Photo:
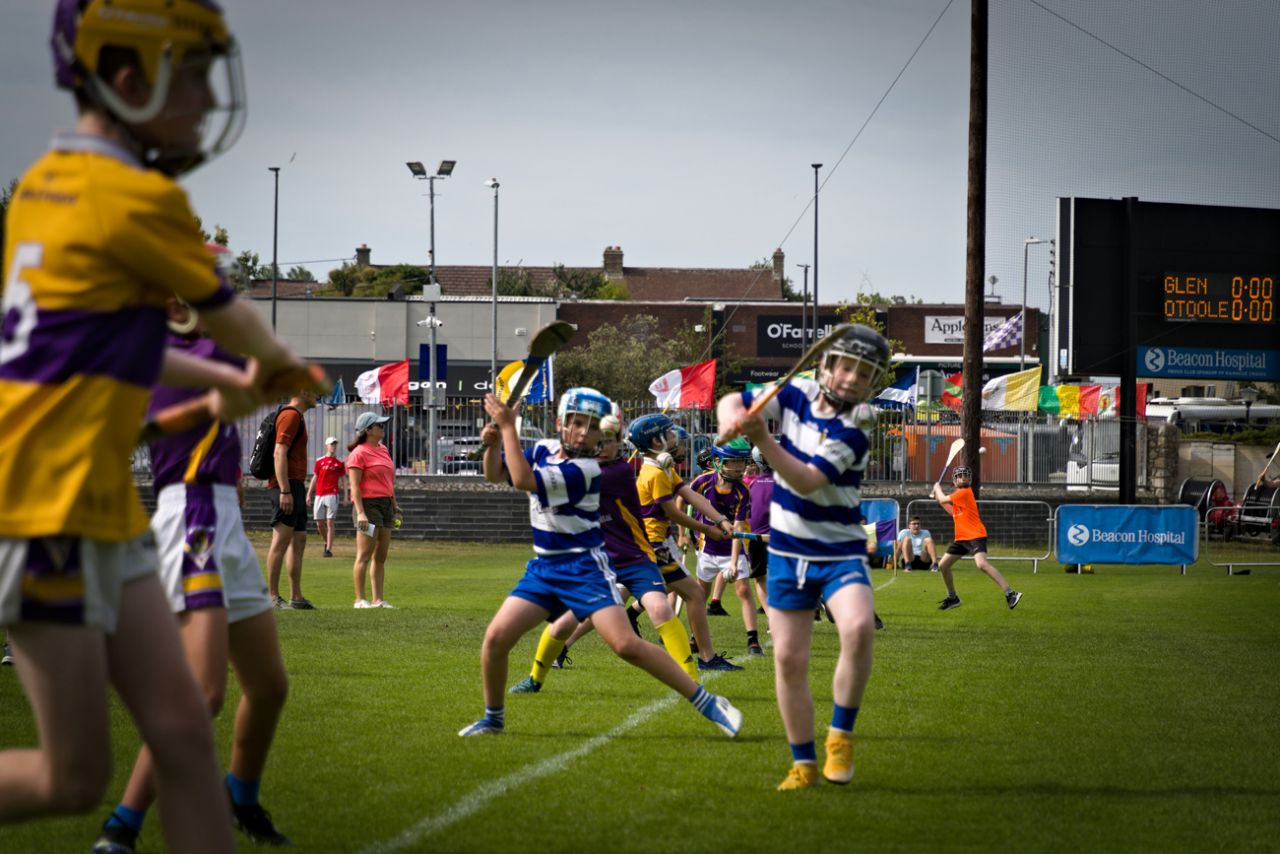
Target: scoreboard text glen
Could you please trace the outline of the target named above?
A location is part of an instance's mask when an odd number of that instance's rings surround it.
[[[1163,277],[1163,318],[1172,321],[1197,321],[1239,324],[1268,324],[1276,322],[1275,275],[1240,275],[1228,273],[1168,273]]]

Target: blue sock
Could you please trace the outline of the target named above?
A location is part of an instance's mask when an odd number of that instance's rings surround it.
[[[846,707],[838,704],[834,704],[831,724],[831,728],[845,732],[852,732],[859,711],[859,707]]]
[[[809,742],[800,744],[791,744],[790,746],[793,756],[793,761],[797,763],[809,763],[816,764],[816,746],[814,740]]]
[[[243,781],[229,772],[226,777],[226,782],[232,801],[238,806],[251,806],[258,803],[260,786],[260,781]]]
[[[497,728],[503,728],[505,724],[505,719],[504,706],[491,707],[485,706],[485,712],[484,719]]]
[[[146,810],[139,811],[131,809],[122,803],[117,805],[107,820],[107,826],[120,826],[128,828],[136,833],[140,833],[146,816]]]
[[[710,693],[703,686],[699,686],[689,700],[699,712],[705,715],[715,699],[715,695]]]

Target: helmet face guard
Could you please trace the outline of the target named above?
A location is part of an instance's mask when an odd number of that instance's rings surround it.
[[[651,456],[669,451],[673,444],[672,437],[673,423],[669,417],[660,413],[654,413],[639,417],[632,421],[628,429],[628,436],[633,444],[639,449],[642,454]],[[662,443],[662,448],[654,448],[653,443],[660,439]]]
[[[973,474],[971,468],[966,465],[961,465],[954,468],[952,474],[952,482],[963,481],[966,483],[972,482]]]
[[[51,43],[58,87],[74,91],[109,116],[132,138],[141,152],[144,164],[176,177],[228,150],[237,140],[245,125],[246,99],[238,46],[226,27],[220,7],[208,0],[58,0]],[[209,87],[212,104],[201,104],[199,115],[188,116],[198,128],[197,142],[185,143],[158,138],[141,127],[162,116],[176,77],[198,73]],[[138,105],[124,100],[103,75],[102,54],[105,48],[123,49],[132,55],[151,90],[145,103]],[[166,118],[184,118],[171,113]]]
[[[731,481],[739,481],[743,478],[747,464],[752,458],[752,451],[749,444],[745,440],[738,438],[725,445],[714,447],[713,452],[716,472],[722,477]]]
[[[873,328],[860,324],[855,324],[842,332],[837,340],[833,341],[825,351],[818,369],[817,378],[823,396],[838,409],[844,410],[865,400],[889,368],[890,350],[887,339]],[[853,365],[841,372],[845,379],[838,378],[835,371],[841,360],[851,360]]]

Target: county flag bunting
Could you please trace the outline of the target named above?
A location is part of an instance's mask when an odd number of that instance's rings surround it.
[[[992,379],[982,387],[982,408],[992,410],[1033,412],[1037,410],[1040,396],[1040,384],[1041,366],[1036,367]]]
[[[317,401],[321,403],[332,409],[345,403],[345,391],[342,378],[339,377],[331,393]]]
[[[650,392],[654,395],[658,406],[664,409],[679,408],[711,408],[713,404],[716,360],[712,359],[692,366],[673,370],[656,379],[649,387]]]
[[[362,403],[391,405],[398,404],[408,405],[409,401],[409,359],[399,362],[382,366],[358,375],[356,382],[356,388]]]
[[[944,405],[953,410],[957,411],[961,409],[963,397],[963,384],[962,373],[958,372],[945,378],[945,386],[941,401]]]
[[[917,401],[919,374],[918,366],[915,370],[907,372],[891,385],[882,390],[875,400],[882,406],[897,407],[916,407]]]
[[[1004,349],[1018,344],[1023,340],[1022,317],[1021,313],[1012,316],[999,326],[992,330],[985,338],[982,349],[983,353]]]

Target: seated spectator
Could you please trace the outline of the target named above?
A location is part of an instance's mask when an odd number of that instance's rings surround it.
[[[908,527],[900,531],[895,546],[895,559],[901,559],[905,571],[916,569],[937,569],[938,561],[933,540],[928,529],[921,528],[921,520],[917,515],[909,519]]]

